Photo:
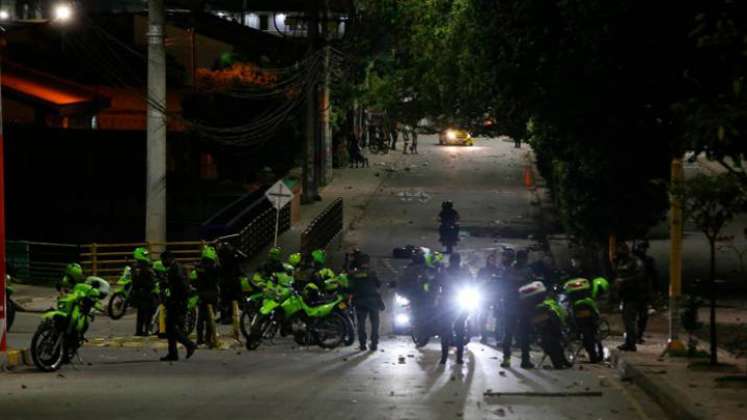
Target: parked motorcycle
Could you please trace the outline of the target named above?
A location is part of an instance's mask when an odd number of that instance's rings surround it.
[[[132,288],[132,270],[130,266],[126,266],[119,278],[117,283],[117,287],[111,296],[107,308],[107,312],[112,320],[116,320],[122,318],[130,305],[130,299]]]
[[[556,370],[571,366],[575,352],[568,348],[568,338],[566,332],[566,323],[568,315],[565,309],[552,297],[548,296],[547,289],[541,281],[535,281],[521,287],[519,291],[521,310],[529,312],[535,340],[546,356],[548,356]],[[571,350],[568,354],[565,349]]]
[[[262,307],[252,316],[246,346],[248,350],[256,350],[266,336],[274,336],[278,331],[282,337],[292,333],[296,342],[303,345],[314,344],[324,348],[336,348],[344,342],[347,330],[346,326],[345,315],[341,313],[340,304],[344,300],[338,296],[329,302],[316,305],[310,305],[305,302],[302,294],[290,285],[279,284],[267,288],[263,300]]]
[[[42,321],[32,338],[30,351],[34,363],[40,370],[48,372],[57,370],[64,364],[68,363],[76,356],[79,349],[85,340],[85,334],[94,318],[93,310],[110,292],[110,285],[103,279],[91,276],[87,278],[85,282],[76,284],[71,291],[59,298],[57,304],[57,309],[51,310],[42,315]]]

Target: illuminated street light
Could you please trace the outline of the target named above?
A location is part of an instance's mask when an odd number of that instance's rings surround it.
[[[62,3],[55,6],[54,11],[54,21],[67,21],[71,19],[73,14],[73,10],[70,4]]]
[[[10,15],[8,11],[4,10],[0,10],[0,20],[4,21],[9,19]]]

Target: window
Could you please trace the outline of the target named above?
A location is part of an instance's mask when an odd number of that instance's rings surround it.
[[[263,31],[267,31],[269,28],[269,19],[268,15],[264,14],[259,16],[259,29]]]

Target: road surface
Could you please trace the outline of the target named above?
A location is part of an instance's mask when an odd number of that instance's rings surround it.
[[[280,339],[253,352],[237,349],[222,351],[199,350],[191,360],[174,363],[157,362],[160,352],[149,348],[108,348],[86,347],[81,351],[82,363],[64,367],[59,373],[43,374],[28,368],[0,374],[0,415],[2,419],[66,418],[127,419],[141,418],[176,419],[207,418],[300,419],[659,419],[665,415],[634,387],[618,380],[610,367],[581,364],[570,370],[519,370],[517,359],[511,369],[500,369],[500,354],[493,346],[472,342],[467,347],[464,366],[455,364],[453,355],[445,366],[437,364],[441,352],[436,342],[417,350],[406,337],[384,336],[378,352],[359,352],[353,347],[328,351],[300,348]],[[533,197],[523,184],[527,149],[513,149],[514,144],[481,138],[473,148],[435,146],[435,136],[422,137],[419,156],[405,156],[394,169],[374,165],[370,170],[388,175],[380,189],[371,199],[362,218],[352,222],[345,243],[360,246],[372,255],[382,278],[395,280],[405,262],[389,258],[393,247],[408,244],[438,247],[436,217],[442,200],[452,200],[461,214],[465,235],[458,248],[474,271],[483,263],[486,253],[504,246],[526,246],[535,230]],[[38,322],[38,314],[20,314],[10,343],[22,347]],[[127,334],[133,326],[130,315],[117,323],[99,318],[93,334]],[[549,395],[562,392],[593,393],[597,396],[555,397]],[[524,395],[485,396],[486,392],[528,394]],[[389,331],[390,323],[385,321],[384,330]]]

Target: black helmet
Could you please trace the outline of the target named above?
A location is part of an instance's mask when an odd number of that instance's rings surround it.
[[[441,204],[442,209],[449,209],[453,208],[453,202],[449,200],[442,202],[442,206]]]

